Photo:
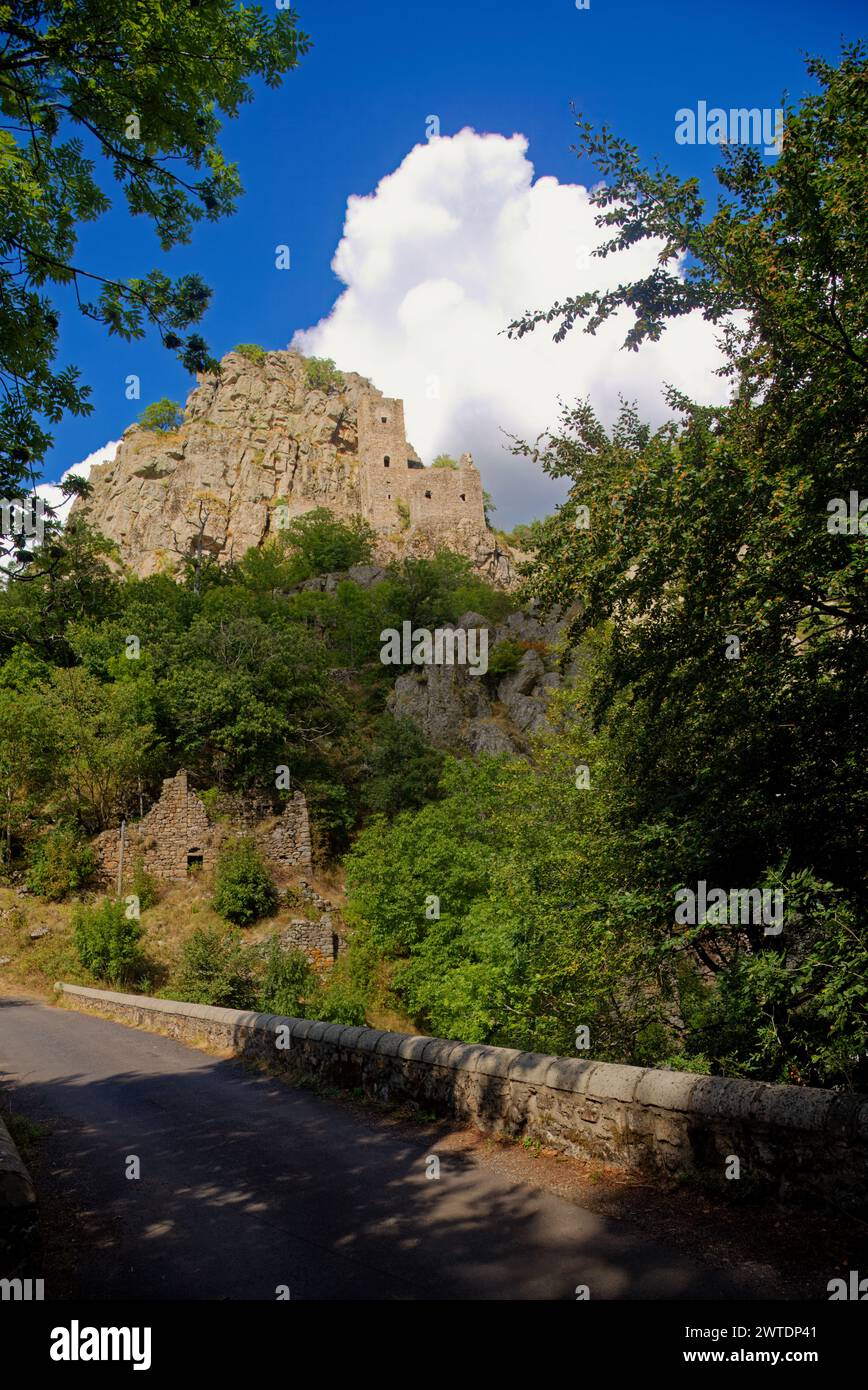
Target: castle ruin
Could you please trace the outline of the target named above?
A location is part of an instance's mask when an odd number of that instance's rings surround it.
[[[297,352],[267,352],[260,362],[234,351],[222,359],[220,375],[203,375],[188,398],[181,427],[165,433],[132,425],[125,433],[115,458],[91,469],[89,497],[75,500],[72,513],[85,515],[94,528],[117,544],[123,562],[141,576],[175,568],[190,554],[208,554],[222,564],[238,559],[293,519],[323,507],[345,522],[359,515],[375,529],[377,559],[385,563],[409,554],[426,556],[445,546],[485,566],[497,547],[485,521],[481,477],[469,454],[462,455],[458,468],[427,468],[406,438],[403,401],[385,396],[368,379],[347,372],[327,390],[309,386],[306,360]],[[495,582],[508,576],[508,564],[502,573],[490,573]]]

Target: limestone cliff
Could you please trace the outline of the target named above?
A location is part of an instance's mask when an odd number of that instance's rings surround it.
[[[92,469],[90,497],[74,505],[98,531],[117,543],[124,563],[141,575],[171,568],[199,546],[223,563],[240,558],[250,546],[258,545],[289,519],[321,506],[341,517],[361,515],[377,530],[377,558],[383,563],[406,554],[429,555],[443,545],[469,557],[488,580],[511,586],[518,555],[496,539],[485,523],[480,475],[467,454],[457,470],[425,468],[405,436],[402,401],[385,397],[370,381],[354,373],[345,374],[339,387],[326,391],[308,385],[305,358],[294,352],[268,352],[260,362],[233,351],[222,360],[220,375],[203,376],[188,398],[181,427],[169,434],[133,426],[125,432],[115,459]]]

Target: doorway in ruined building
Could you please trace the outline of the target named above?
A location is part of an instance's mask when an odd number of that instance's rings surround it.
[[[196,873],[200,872],[204,864],[204,857],[202,851],[194,848],[189,851],[187,855],[187,869],[188,873]]]

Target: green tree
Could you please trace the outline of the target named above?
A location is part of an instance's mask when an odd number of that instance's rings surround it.
[[[28,890],[51,901],[57,901],[88,886],[93,879],[97,866],[94,851],[74,826],[64,825],[51,830],[36,840],[30,848],[26,878]]]
[[[252,838],[243,835],[225,845],[220,852],[215,877],[213,906],[220,916],[237,926],[247,926],[274,911],[277,905],[277,893],[272,879]]]
[[[226,162],[218,143],[222,115],[233,119],[252,93],[251,77],[275,87],[310,46],[289,9],[268,17],[262,9],[219,0],[192,5],[186,0],[168,0],[160,6],[129,5],[120,0],[8,0],[3,15],[4,45],[0,63],[0,246],[0,377],[5,387],[0,408],[0,495],[13,498],[38,468],[52,439],[42,422],[56,423],[67,413],[88,414],[92,407],[75,367],[55,368],[61,316],[49,290],[72,285],[82,313],[126,341],[142,337],[149,323],[190,372],[213,366],[203,339],[191,330],[208,306],[211,292],[197,274],[184,274],[174,280],[159,269],[123,282],[77,262],[76,247],[79,225],[96,221],[110,208],[108,173],[121,188],[130,213],[151,218],[163,251],[188,242],[195,223],[232,212],[241,189],[236,166]],[[85,155],[85,137],[99,157]]]
[[[369,524],[361,516],[353,516],[348,523],[338,520],[327,508],[317,508],[289,522],[279,533],[280,542],[298,555],[303,563],[299,573],[300,578],[342,570],[371,561],[376,536]]]
[[[183,408],[177,403],[165,397],[150,404],[141,412],[138,422],[143,429],[156,432],[168,432],[176,430],[183,421]]]
[[[308,1017],[305,1009],[306,1003],[316,991],[316,974],[303,951],[283,949],[277,937],[272,937],[266,961],[266,969],[259,1000],[259,1006],[263,1011],[277,1015],[293,1017]]]
[[[441,453],[434,458],[431,467],[436,468],[458,470],[458,464],[454,457],[445,453]]]
[[[418,808],[437,794],[442,757],[428,742],[412,722],[385,716],[380,723],[376,741],[370,757],[370,779],[366,790],[368,803],[375,812],[391,816],[402,810]]]
[[[613,821],[620,842],[642,844],[629,869],[632,889],[656,904],[659,925],[649,949],[679,973],[684,1045],[719,1068],[826,1084],[853,1078],[841,1060],[867,1026],[864,982],[868,796],[860,713],[868,699],[868,590],[861,528],[830,525],[838,500],[868,492],[864,435],[868,378],[868,254],[859,230],[866,198],[864,147],[868,124],[865,48],[849,48],[837,69],[817,59],[808,65],[822,90],[787,110],[782,155],[771,165],[750,148],[729,147],[719,174],[726,195],[709,218],[695,180],[679,181],[664,169],[645,170],[628,144],[581,121],[581,147],[604,176],[594,195],[600,226],[613,229],[604,256],[649,238],[662,245],[654,272],[605,293],[589,292],[511,326],[519,337],[543,320],[557,323],[556,338],[582,323],[589,333],[624,308],[632,315],[627,347],[659,338],[669,320],[694,310],[721,326],[725,370],[734,384],[731,405],[711,411],[670,392],[674,419],[653,434],[626,405],[611,432],[605,430],[588,403],[569,409],[543,451],[527,450],[553,476],[571,480],[569,500],[545,528],[528,581],[528,593],[574,612],[570,636],[598,643],[586,704],[591,726],[605,742]],[[793,905],[779,941],[753,923],[743,931],[701,929],[674,940],[671,894],[700,880],[730,888],[781,882]],[[808,1000],[819,981],[840,980],[845,959],[852,970],[847,1013]],[[687,1008],[696,965],[714,982],[701,1009]],[[792,917],[805,883],[814,885],[799,921]]]
[[[179,962],[170,986],[172,996],[189,1002],[228,1008],[252,1008],[255,1002],[255,990],[249,954],[245,949],[237,929],[223,930],[217,928],[196,928],[182,945]]]
[[[319,390],[329,394],[339,391],[344,386],[344,375],[337,369],[333,359],[310,357],[305,360],[305,369],[306,381],[309,388]]]

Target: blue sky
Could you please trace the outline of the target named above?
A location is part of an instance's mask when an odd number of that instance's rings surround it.
[[[705,100],[710,105],[776,107],[784,90],[795,99],[807,89],[804,53],[836,57],[842,40],[858,37],[865,7],[843,0],[822,5],[778,0],[709,6],[676,0],[662,6],[630,0],[592,0],[588,11],[578,11],[572,0],[546,0],[531,5],[489,0],[441,0],[437,5],[349,0],[311,0],[297,8],[315,47],[278,92],[263,91],[224,131],[225,152],[239,163],[246,193],[234,218],[198,227],[189,246],[162,256],[149,223],[128,217],[121,201],[102,221],[82,231],[77,262],[123,278],[160,266],[174,274],[196,269],[216,291],[202,330],[216,356],[243,340],[284,349],[294,334],[327,316],[343,287],[330,265],[340,239],[349,195],[369,195],[425,137],[426,117],[438,114],[443,136],[471,127],[478,132],[524,135],[535,177],[551,176],[563,184],[590,182],[591,176],[572,153],[571,100],[595,122],[606,121],[650,158],[657,154],[681,174],[710,175],[717,151],[673,143],[675,109]],[[182,401],[194,383],[153,337],[128,346],[67,311],[62,320],[61,361],[76,363],[93,389],[94,414],[58,425],[45,477],[50,478],[122,432],[146,402],[167,395]],[[123,383],[130,372],[142,378],[141,404],[126,400]],[[288,243],[293,264],[289,273],[274,270],[274,247]],[[360,360],[342,363],[379,380],[359,338]],[[509,521],[526,507],[504,481]]]

